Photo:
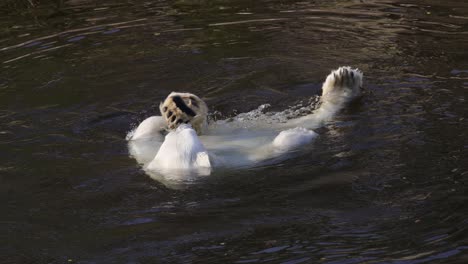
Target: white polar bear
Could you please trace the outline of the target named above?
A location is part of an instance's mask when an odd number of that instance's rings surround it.
[[[153,116],[146,119],[133,131],[128,134],[130,154],[143,164],[145,170],[149,172],[158,172],[168,179],[188,179],[190,175],[207,175],[211,173],[212,168],[217,166],[232,167],[238,167],[253,166],[259,162],[286,154],[312,142],[319,135],[312,130],[321,126],[328,121],[350,101],[360,96],[362,87],[363,75],[361,71],[347,67],[341,67],[329,73],[322,87],[322,94],[320,102],[320,107],[311,114],[281,123],[264,125],[260,124],[256,127],[244,128],[230,124],[226,121],[211,126],[207,125],[208,106],[197,96],[189,93],[171,93],[160,106],[161,116]],[[163,138],[162,133],[169,129],[168,134]]]

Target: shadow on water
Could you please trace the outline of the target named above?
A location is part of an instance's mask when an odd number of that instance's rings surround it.
[[[0,199],[2,205],[0,257],[5,263],[154,263],[434,263],[464,263],[468,261],[467,148],[466,91],[468,87],[467,45],[468,41],[468,5],[462,1],[186,1],[113,1],[71,0],[65,1],[7,0],[0,4]],[[365,71],[365,97],[346,109],[319,131],[320,137],[307,151],[277,164],[242,170],[220,170],[189,185],[173,189],[151,179],[129,155],[125,134],[146,117],[158,113],[157,105],[170,91],[187,91],[203,96],[215,118],[222,119],[255,109],[261,104],[272,104],[272,111],[282,111],[318,95],[324,76],[339,65],[351,65]]]

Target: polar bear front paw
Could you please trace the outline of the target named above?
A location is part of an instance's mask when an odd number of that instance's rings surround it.
[[[168,128],[173,130],[177,128],[180,124],[186,124],[190,123],[199,136],[204,129],[206,125],[207,120],[208,108],[205,102],[195,95],[190,93],[186,93],[172,92],[160,105],[161,114],[165,119],[167,123]]]

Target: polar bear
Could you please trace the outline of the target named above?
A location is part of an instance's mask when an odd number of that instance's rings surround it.
[[[271,124],[267,127],[240,130],[236,128],[229,128],[209,127],[207,122],[208,108],[205,102],[196,95],[189,93],[172,92],[160,105],[161,116],[153,116],[146,119],[133,131],[127,136],[131,155],[143,164],[145,171],[158,172],[170,178],[175,174],[177,179],[181,179],[194,172],[199,175],[209,175],[215,166],[235,167],[252,166],[263,160],[284,155],[312,142],[319,135],[312,130],[319,127],[324,123],[332,119],[334,115],[348,103],[361,95],[363,80],[363,74],[360,70],[345,66],[332,71],[327,77],[323,84],[319,107],[311,114],[276,124]]]

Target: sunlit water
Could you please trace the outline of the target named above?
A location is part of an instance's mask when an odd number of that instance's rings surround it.
[[[468,85],[468,4],[462,1],[64,1],[59,8],[42,4],[31,7],[36,1],[6,1],[0,2],[0,197],[2,206],[0,260],[7,263],[331,263],[462,263],[468,262],[467,149],[466,93]],[[294,157],[250,168],[214,170],[211,175],[189,184],[169,186],[148,176],[129,154],[125,135],[145,118],[158,113],[159,102],[172,91],[186,91],[205,96],[214,120],[235,119],[265,104],[272,105],[261,111],[260,119],[274,120],[275,113],[306,115],[327,74],[342,64],[358,67],[365,73],[364,95],[315,131],[321,138]]]

